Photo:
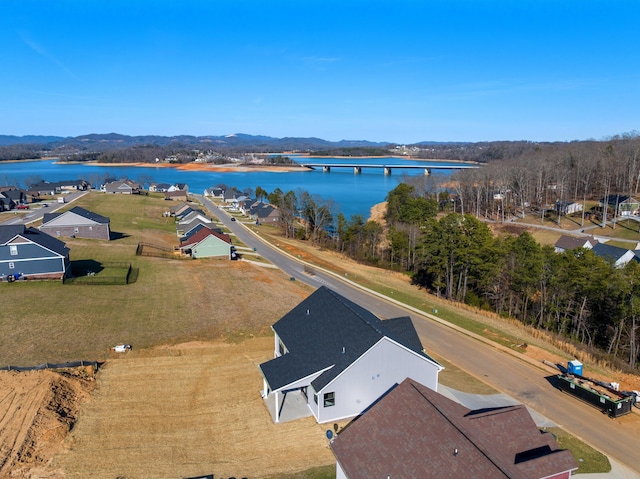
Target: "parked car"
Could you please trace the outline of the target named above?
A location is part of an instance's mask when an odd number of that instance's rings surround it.
[[[25,204],[20,204],[15,208],[22,210],[24,210],[29,209],[29,205]]]
[[[231,217],[231,221],[236,221],[236,218],[235,217]]]
[[[49,206],[48,203],[42,203],[41,206],[44,207],[48,207]]]

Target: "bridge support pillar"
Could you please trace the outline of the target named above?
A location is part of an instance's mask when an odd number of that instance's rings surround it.
[[[430,169],[426,168],[424,170],[424,176],[429,176],[431,173]]]
[[[391,169],[390,167],[386,167],[385,165],[384,170],[384,175],[391,175],[392,170]]]
[[[330,166],[323,166],[323,172],[328,173],[332,170],[331,169]]]
[[[354,169],[354,174],[361,174],[362,172],[362,168],[358,166],[355,166]]]

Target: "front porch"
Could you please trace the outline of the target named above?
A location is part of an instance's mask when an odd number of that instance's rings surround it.
[[[279,392],[270,394],[263,400],[271,416],[274,423],[279,423],[286,422],[310,416],[313,415],[307,404],[307,399],[300,388],[286,392]],[[276,415],[276,397],[280,414]]]

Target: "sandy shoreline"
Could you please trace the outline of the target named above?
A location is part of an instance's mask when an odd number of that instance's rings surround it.
[[[89,162],[74,162],[74,163],[88,166],[107,167],[137,167],[160,168],[172,168],[183,171],[199,171],[222,172],[281,172],[304,171],[312,171],[308,167],[289,165],[278,166],[270,165],[265,166],[261,165],[246,165],[228,164],[218,165],[203,163],[170,164],[168,163],[145,163],[141,162],[129,163],[111,163]],[[67,164],[72,162],[63,162]]]

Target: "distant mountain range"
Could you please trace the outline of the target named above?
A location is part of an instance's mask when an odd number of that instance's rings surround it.
[[[185,135],[168,137],[151,135],[145,136],[131,136],[112,133],[108,134],[92,134],[73,137],[42,136],[34,135],[22,136],[0,135],[0,146],[21,145],[42,145],[51,148],[68,147],[89,150],[100,151],[146,145],[168,146],[173,144],[177,146],[192,146],[199,149],[232,148],[259,148],[284,150],[289,149],[296,150],[356,147],[383,147],[389,145],[389,142],[373,142],[361,140],[344,140],[336,142],[327,141],[319,138],[299,138],[293,137],[277,138],[265,136],[242,134],[235,134],[220,136],[193,136]]]

